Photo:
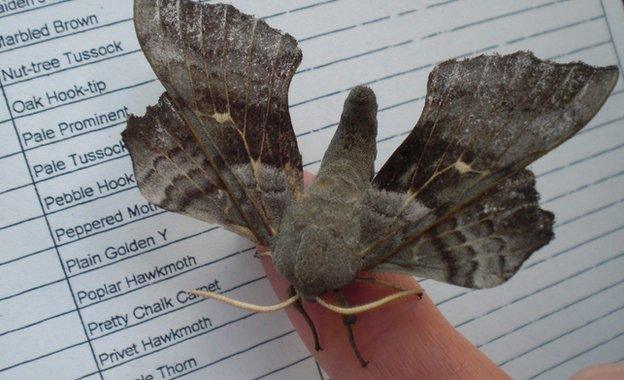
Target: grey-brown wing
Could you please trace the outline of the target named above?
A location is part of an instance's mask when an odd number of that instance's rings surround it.
[[[217,222],[259,243],[266,244],[276,232],[284,209],[302,192],[302,173],[301,160],[288,110],[288,91],[291,80],[302,56],[294,38],[271,28],[263,21],[241,13],[232,6],[201,4],[187,0],[136,0],[134,20],[139,42],[149,62],[167,91],[156,106],[149,109],[144,117],[130,119],[124,137],[130,151],[141,191],[150,201],[172,211],[177,211],[206,221]]]
[[[512,277],[527,258],[534,252],[549,242],[553,236],[552,226],[554,219],[553,214],[540,208],[538,204],[539,196],[534,186],[534,174],[528,170],[522,170],[486,193],[480,201],[473,202],[456,214],[433,227],[411,245],[401,250],[384,262],[374,268],[377,271],[404,272],[466,287],[481,288],[496,286]]]
[[[411,263],[410,271],[418,275],[427,275],[426,263],[437,271],[428,275],[459,285],[479,287],[496,285],[509,277],[526,257],[550,239],[551,217],[537,206],[532,176],[520,171],[527,165],[568,139],[590,120],[606,100],[617,80],[618,72],[615,67],[597,68],[580,63],[560,64],[539,60],[529,53],[519,52],[507,56],[491,55],[460,61],[450,60],[439,65],[430,73],[426,103],[417,125],[376,176],[373,188],[363,206],[367,231],[363,236],[365,246],[360,254],[366,259],[368,269]],[[494,206],[485,216],[494,223],[489,228],[468,230],[461,226],[483,207]],[[434,242],[442,256],[434,258],[431,252],[421,259],[414,256],[423,253],[422,246]],[[452,228],[460,229],[463,237],[458,234],[439,235]],[[504,254],[505,266],[492,264]],[[512,213],[520,206],[525,213]],[[498,258],[491,254],[499,248]],[[455,247],[453,254],[449,254],[449,247]],[[513,198],[517,193],[527,197]],[[535,244],[528,240],[539,237]],[[465,239],[459,246],[455,243]]]

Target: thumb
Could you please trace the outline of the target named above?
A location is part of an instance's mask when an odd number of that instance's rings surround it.
[[[599,364],[590,366],[585,368],[581,370],[571,377],[571,380],[618,380],[624,379],[624,365],[617,363],[609,363],[607,364]]]
[[[351,348],[341,316],[326,309],[317,304],[307,303],[303,306],[314,322],[319,334],[322,351],[314,351],[313,337],[308,326],[300,313],[292,307],[286,308],[286,313],[304,342],[322,367],[332,379],[355,378],[361,380],[391,378],[419,378],[436,379],[440,378],[471,379],[477,378],[500,379],[509,377],[460,334],[442,315],[426,295],[420,300],[415,296],[392,302],[382,307],[358,315],[356,323],[353,327],[355,340],[362,354],[369,364],[365,369],[361,367]],[[358,283],[353,283],[344,288],[344,293],[351,304],[363,304],[389,295],[389,290],[378,286]],[[272,286],[280,299],[287,296],[288,281],[275,271],[270,258],[264,257],[262,262]],[[410,289],[419,286],[413,278],[399,275],[379,274],[373,277],[393,283],[405,289]]]

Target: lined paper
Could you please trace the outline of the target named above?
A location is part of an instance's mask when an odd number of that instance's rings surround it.
[[[232,378],[237,379],[326,379],[282,313],[255,315],[213,302],[189,298],[183,290],[200,287],[265,304],[277,302],[248,241],[219,228],[162,210],[147,203],[136,187],[127,150],[119,138],[129,113],[143,114],[147,105],[154,104],[163,90],[140,51],[132,23],[132,1],[48,0],[18,1],[0,1],[0,173],[0,243],[0,379],[40,377],[106,379]],[[617,65],[622,73],[624,54],[624,8],[620,0],[421,0],[417,1],[329,0],[264,1],[231,1],[244,12],[254,14],[297,38],[305,56],[290,88],[290,111],[306,170],[315,172],[334,132],[346,93],[361,82],[375,89],[379,104],[378,169],[409,132],[422,110],[427,75],[439,60],[530,49],[539,57],[564,62],[579,60],[596,65]],[[514,378],[563,378],[592,363],[624,361],[624,87],[621,79],[603,109],[580,134],[532,165],[543,207],[556,212],[555,240],[532,256],[509,282],[494,289],[475,291],[426,280],[421,282],[447,318],[470,340]]]

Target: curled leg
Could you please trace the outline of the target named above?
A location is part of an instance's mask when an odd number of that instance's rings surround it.
[[[402,292],[404,292],[408,290],[390,282],[382,280],[372,277],[356,277],[354,281],[358,282],[383,286]],[[424,289],[420,288],[420,291],[416,293],[419,299],[422,299]]]
[[[254,254],[254,257],[258,259],[262,258],[263,257],[268,257],[271,259],[272,259],[272,255],[271,251],[267,251],[263,252],[256,251]]]
[[[293,303],[293,307],[302,314],[303,317],[310,329],[314,338],[315,350],[318,351],[322,350],[319,339],[317,331],[314,324],[312,320],[303,307],[301,299],[297,297],[297,301]],[[291,285],[288,290],[290,298],[296,296],[296,292],[293,286]]]
[[[369,363],[363,357],[356,344],[355,340],[352,326],[356,323],[357,319],[356,315],[342,315],[343,322],[347,330],[347,333],[350,344],[355,355],[359,361],[362,367],[366,367]],[[349,307],[349,305],[344,294],[339,290],[335,290],[338,300],[343,307]]]

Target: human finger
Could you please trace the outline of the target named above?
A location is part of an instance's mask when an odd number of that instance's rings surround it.
[[[506,374],[470,343],[449,323],[426,295],[421,299],[415,296],[395,301],[384,306],[359,315],[353,328],[356,344],[369,364],[366,368],[362,368],[354,353],[347,337],[347,331],[341,316],[314,303],[305,303],[305,308],[318,330],[323,351],[315,351],[313,337],[308,326],[301,313],[293,308],[287,308],[286,312],[299,334],[316,359],[332,379],[355,378],[359,380],[386,378],[467,378],[484,378],[493,379],[508,378]],[[351,304],[367,303],[381,298],[396,290],[372,284],[353,283],[342,290]],[[288,281],[275,271],[269,258],[265,257],[262,262],[274,290],[282,298],[287,295]],[[419,286],[410,276],[383,274],[370,274],[376,278],[394,284],[405,289],[412,289]],[[304,179],[307,184],[314,177],[305,172]]]

